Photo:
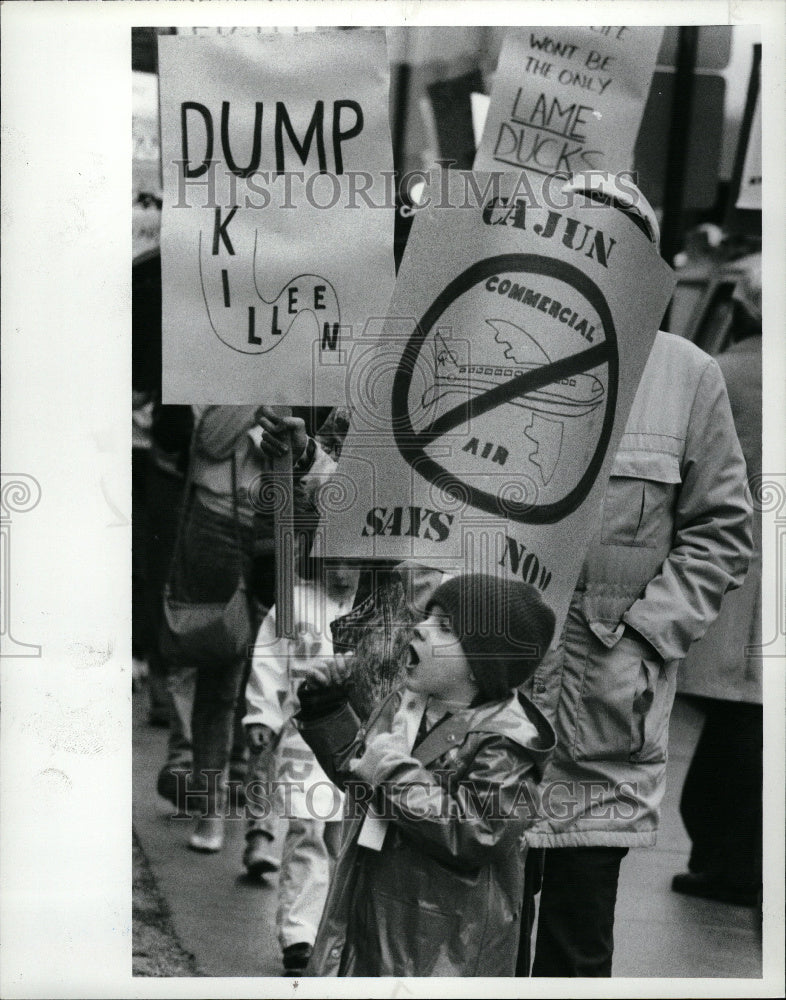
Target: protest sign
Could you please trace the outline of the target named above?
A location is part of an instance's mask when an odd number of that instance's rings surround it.
[[[526,169],[544,175],[597,169],[615,173],[632,168],[633,150],[655,67],[663,29],[650,27],[590,27],[562,26],[511,31],[505,38],[492,90],[483,136],[474,164],[476,170]]]
[[[383,31],[358,31],[285,34],[168,36],[159,39],[164,205],[162,240],[164,402],[185,403],[339,404],[344,398],[346,343],[370,314],[385,312],[394,283],[392,153],[388,122],[388,68]]]
[[[410,559],[449,571],[502,573],[538,586],[562,621],[577,579],[619,440],[654,337],[673,288],[673,274],[634,222],[617,210],[562,191],[563,180],[498,174],[495,193],[488,174],[445,173],[438,204],[418,212],[398,277],[389,316],[378,339],[352,352],[350,387],[353,418],[333,482],[322,499],[326,554],[371,558]],[[468,181],[480,196],[466,199]]]

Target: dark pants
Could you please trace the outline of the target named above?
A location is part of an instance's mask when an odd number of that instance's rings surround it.
[[[132,655],[140,659],[147,659],[154,644],[154,635],[146,598],[148,579],[149,504],[146,494],[146,486],[148,450],[140,448],[132,448]]]
[[[531,973],[533,977],[610,977],[612,968],[614,915],[620,864],[628,849],[613,847],[547,848],[544,853],[543,874],[534,961]],[[522,927],[522,939],[526,932]]]
[[[686,777],[680,804],[681,816],[693,844],[688,868],[693,872],[705,874],[719,881],[755,891],[762,882],[762,787],[763,719],[761,705],[706,699],[701,703],[706,712],[704,726]]]
[[[151,626],[151,644],[148,651],[150,699],[151,716],[167,718],[171,710],[167,687],[167,678],[170,666],[162,655],[158,639],[161,627],[163,594],[175,545],[184,483],[182,478],[160,469],[151,455],[148,461],[146,486],[148,526],[146,561],[147,571],[147,616]]]

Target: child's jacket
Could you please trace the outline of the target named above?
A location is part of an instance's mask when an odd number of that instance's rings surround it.
[[[376,794],[392,818],[380,852],[357,845],[364,811],[351,805],[370,793],[369,786],[357,781],[347,767],[352,758],[361,757],[367,736],[389,731],[403,692],[394,690],[363,727],[348,702],[324,718],[298,722],[302,734],[329,777],[348,792],[347,808],[352,812],[342,832],[342,846],[309,968],[309,975],[376,976],[505,976],[514,975],[523,892],[525,850],[521,837],[538,804],[536,785],[556,739],[548,720],[522,695],[458,712],[440,723],[385,777]]]

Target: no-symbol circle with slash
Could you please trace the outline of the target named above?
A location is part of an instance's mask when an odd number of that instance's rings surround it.
[[[501,518],[527,524],[544,524],[557,522],[578,508],[592,489],[605,457],[613,430],[618,390],[619,354],[616,333],[610,309],[602,292],[586,274],[567,262],[532,254],[507,254],[484,259],[475,263],[454,278],[437,297],[417,324],[405,347],[394,378],[391,403],[394,439],[401,456],[421,477],[476,508]],[[569,285],[589,302],[600,318],[605,338],[603,342],[571,355],[527,371],[443,413],[423,432],[415,432],[409,409],[409,395],[418,357],[425,341],[437,321],[456,299],[492,275],[515,272],[532,274],[556,279]],[[523,397],[543,387],[606,364],[609,371],[603,422],[593,454],[578,482],[564,497],[542,504],[501,500],[498,496],[465,482],[425,453],[426,447],[451,430],[518,397]]]

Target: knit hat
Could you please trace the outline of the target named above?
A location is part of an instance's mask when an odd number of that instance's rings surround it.
[[[549,648],[555,629],[555,614],[531,584],[480,574],[456,576],[442,584],[432,594],[427,607],[427,612],[436,604],[448,614],[482,695],[487,700],[500,700],[530,677]]]

